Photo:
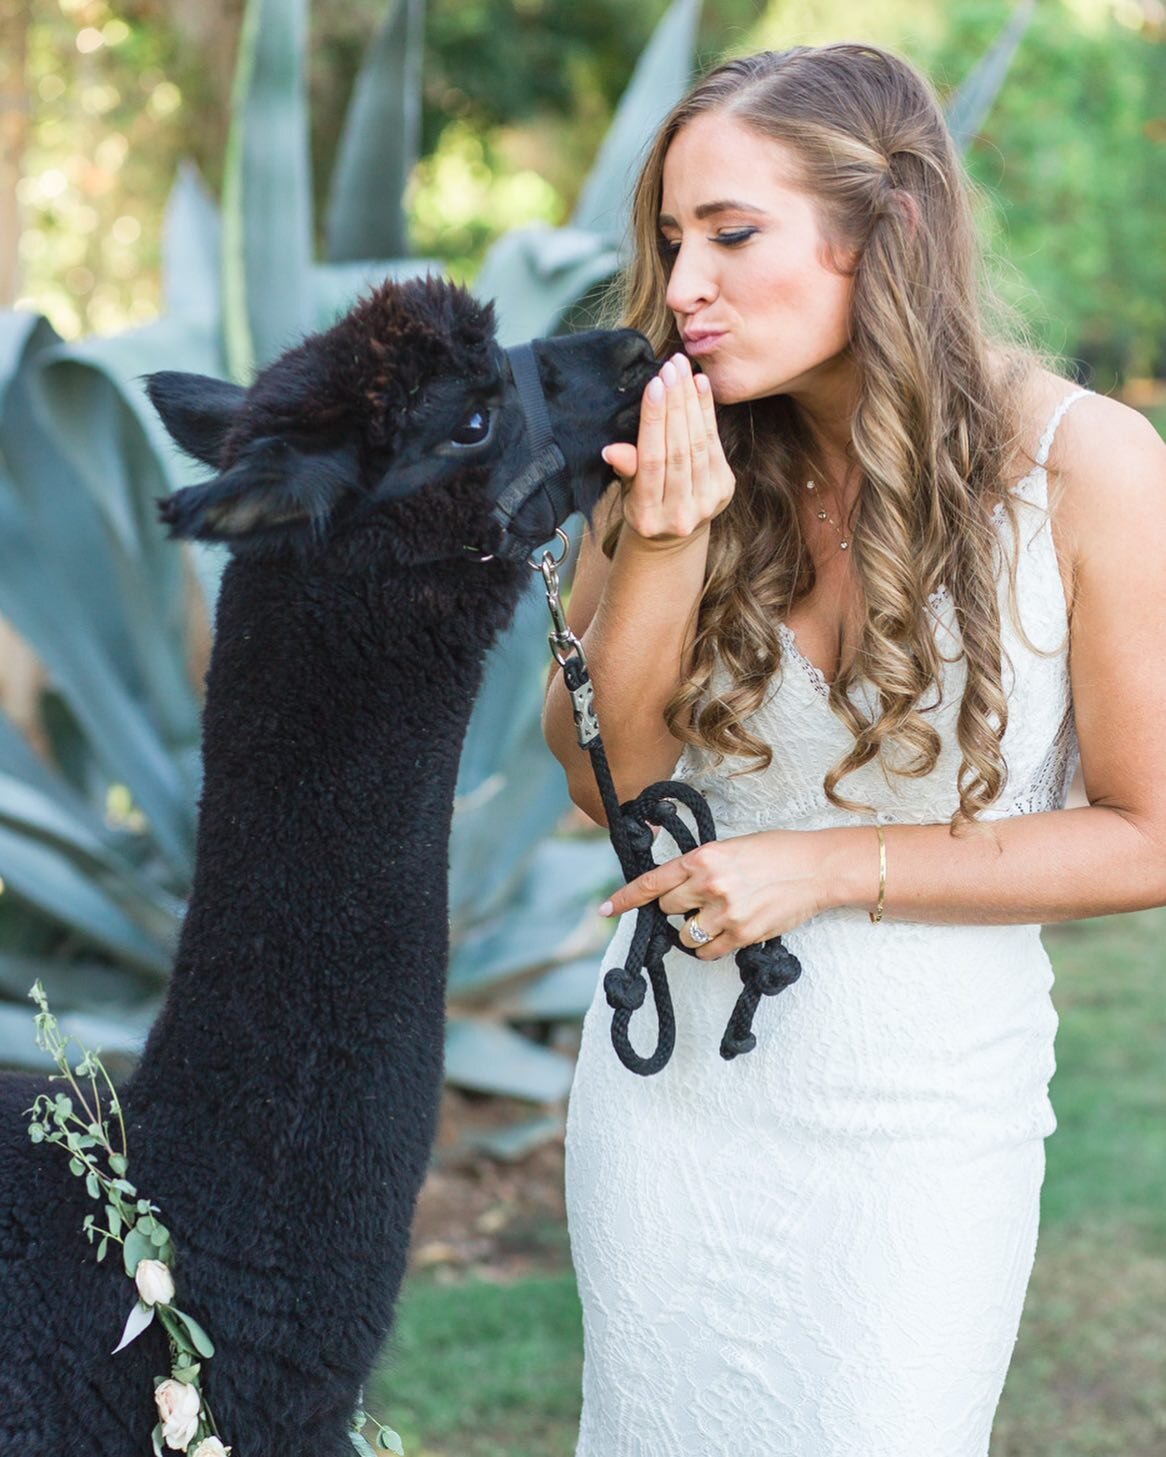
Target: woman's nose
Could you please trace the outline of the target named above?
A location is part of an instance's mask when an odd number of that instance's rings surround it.
[[[716,280],[703,251],[682,244],[673,258],[666,296],[667,307],[675,314],[692,314],[711,301],[716,295]]]

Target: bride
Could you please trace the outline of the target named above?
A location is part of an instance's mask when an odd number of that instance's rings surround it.
[[[931,89],[906,62],[874,46],[846,44],[755,55],[717,67],[672,111],[650,149],[636,188],[623,314],[668,359],[645,391],[638,442],[604,453],[616,477],[581,553],[567,617],[586,648],[607,752],[622,800],[661,778],[685,778],[709,798],[720,838],[685,855],[661,832],[653,869],[600,908],[620,917],[603,970],[622,964],[638,906],[657,897],[697,955],[667,954],[678,1034],[673,1058],[656,1077],[633,1076],[613,1053],[602,977],[585,1024],[566,1137],[568,1218],[586,1330],[581,1457],[984,1457],[1018,1327],[1037,1237],[1056,1019],[1039,924],[1166,903],[1166,790],[1157,738],[1166,715],[1166,449],[1146,420],[1118,403],[1078,389],[985,328],[967,184]],[[803,965],[800,980],[758,1008],[755,1051],[724,1062],[717,1045],[740,989],[734,950],[780,933]],[[543,728],[579,806],[603,819],[588,756],[577,749],[568,694],[558,673],[549,682]],[[651,998],[631,1021],[637,1051],[656,1046]],[[1078,752],[1089,805],[1064,807]]]

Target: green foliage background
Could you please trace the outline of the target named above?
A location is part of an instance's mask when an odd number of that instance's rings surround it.
[[[1158,0],[1040,0],[1005,87],[968,157],[972,173],[989,191],[983,221],[999,259],[1003,291],[1030,323],[1038,343],[1088,369],[1100,389],[1166,371],[1166,309],[1161,242],[1166,215],[1166,13]],[[178,0],[40,0],[30,36],[31,140],[22,190],[24,297],[68,337],[144,321],[159,307],[159,218],[179,157],[192,156],[215,193],[221,178],[227,94],[238,8],[232,0],[206,0],[197,34]],[[414,253],[442,259],[456,277],[470,277],[494,238],[522,222],[564,223],[635,60],[665,7],[664,1],[431,0],[427,7],[420,159],[408,195]],[[923,65],[945,96],[984,51],[1013,9],[1010,0],[718,0],[703,7],[701,60],[762,46],[862,37],[893,45]],[[313,8],[311,44],[312,152],[316,196],[324,193],[353,76],[384,9],[382,0],[323,0]],[[108,37],[86,54],[76,50],[79,26]]]

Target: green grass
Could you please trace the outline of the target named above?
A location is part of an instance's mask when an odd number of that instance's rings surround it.
[[[1048,1141],[1040,1239],[1021,1330],[993,1435],[992,1457],[1162,1457],[1166,1447],[1166,1143],[1166,914],[1166,909],[1046,928],[1044,938],[1057,976],[1053,995],[1061,1020],[1051,1094],[1059,1127]],[[397,1334],[368,1397],[369,1407],[401,1430],[409,1457],[570,1457],[574,1449],[581,1365],[579,1308],[572,1277],[567,1272],[500,1285],[475,1282],[443,1286],[428,1276],[410,1281],[400,1305]]]
[[[379,1376],[366,1395],[368,1409],[400,1431],[409,1457],[571,1457],[577,1425],[582,1358],[580,1309],[572,1274],[564,1273],[523,1279],[512,1284],[466,1283],[439,1285],[430,1277],[414,1278],[401,1302],[397,1325]]]

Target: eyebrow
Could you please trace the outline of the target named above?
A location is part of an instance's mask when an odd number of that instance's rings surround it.
[[[694,210],[694,215],[699,221],[724,212],[740,212],[758,216],[767,216],[764,210],[748,203],[734,200],[719,200],[699,205]],[[675,218],[667,214],[659,214],[658,225],[675,227],[679,225]]]

